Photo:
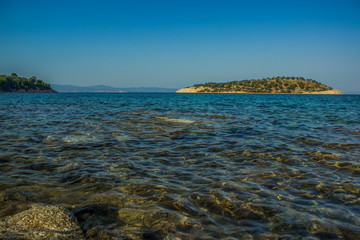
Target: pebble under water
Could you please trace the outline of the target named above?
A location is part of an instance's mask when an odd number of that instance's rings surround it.
[[[209,94],[129,94],[91,93],[65,94],[4,94],[0,95],[0,218],[4,222],[16,214],[26,211],[32,204],[45,204],[49,206],[60,206],[72,213],[85,239],[360,239],[360,95],[335,95]],[[0,223],[0,238],[9,237],[6,228],[2,228]],[[16,237],[28,239],[30,235],[22,233]]]

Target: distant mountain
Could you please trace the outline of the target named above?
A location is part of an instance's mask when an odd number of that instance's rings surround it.
[[[55,90],[59,92],[161,92],[165,93],[166,92],[170,93],[172,92],[176,92],[177,89],[167,88],[147,87],[127,88],[117,88],[109,86],[104,85],[100,85],[84,87],[79,86],[69,85],[52,84],[51,87]]]
[[[136,88],[123,88],[124,91],[129,92],[154,92],[171,93],[175,93],[177,89],[170,88],[166,88],[150,87],[138,87]]]
[[[53,85],[51,85],[53,89],[59,92],[125,92],[125,91],[119,88],[109,87],[111,86],[100,85],[84,87],[79,86],[69,85],[51,84]]]

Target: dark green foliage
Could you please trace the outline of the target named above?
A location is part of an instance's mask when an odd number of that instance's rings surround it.
[[[13,92],[21,90],[28,91],[37,91],[52,90],[49,84],[46,83],[39,79],[38,79],[34,76],[28,79],[24,77],[20,77],[15,73],[11,73],[11,75],[10,76],[4,75],[0,75],[0,92]]]
[[[278,76],[276,77],[259,79],[257,80],[252,79],[252,80],[233,81],[224,83],[217,83],[211,82],[203,84],[197,84],[193,87],[200,87],[205,88],[200,92],[232,92],[236,91],[238,92],[261,93],[293,93],[314,92],[319,91],[332,90],[332,88],[318,82],[312,79],[306,79],[306,80],[302,77],[282,77]]]

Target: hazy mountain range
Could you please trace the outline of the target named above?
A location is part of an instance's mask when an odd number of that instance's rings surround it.
[[[177,89],[168,88],[148,87],[125,88],[119,88],[103,85],[88,86],[86,87],[79,86],[69,85],[51,84],[52,89],[53,89],[58,92],[167,92],[171,93],[172,92],[176,92]]]

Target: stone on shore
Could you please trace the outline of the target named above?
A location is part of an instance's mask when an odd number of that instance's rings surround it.
[[[79,225],[76,220],[76,219],[70,211],[63,207],[59,206],[40,204],[33,204],[30,209],[24,211],[0,220],[0,239],[85,239]]]

